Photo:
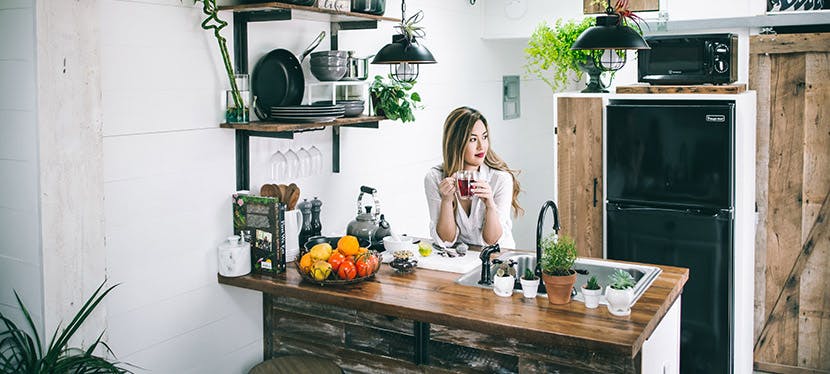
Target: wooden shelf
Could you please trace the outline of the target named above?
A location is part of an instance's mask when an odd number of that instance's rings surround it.
[[[329,22],[335,22],[372,21],[380,21],[401,22],[401,20],[396,18],[372,15],[368,14],[352,12],[344,12],[312,6],[305,6],[275,2],[264,2],[262,3],[218,6],[220,11],[231,11],[239,13],[275,10],[294,10],[302,12],[310,18],[314,18],[313,15],[325,15],[330,17]]]
[[[646,84],[625,86],[616,86],[616,94],[739,94],[746,91],[746,84],[740,83],[739,84],[723,85],[650,85]]]
[[[286,123],[267,121],[262,121],[237,124],[224,123],[220,124],[220,128],[226,128],[240,130],[245,130],[259,132],[294,132],[321,129],[327,127],[352,126],[365,123],[378,122],[387,118],[383,116],[359,116],[357,117],[339,118],[333,121],[327,122],[305,123]]]

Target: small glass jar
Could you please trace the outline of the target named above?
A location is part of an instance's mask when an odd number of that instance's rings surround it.
[[[234,80],[236,87],[236,92],[233,89],[225,91],[225,119],[227,123],[245,123],[249,122],[249,112],[251,95],[249,85],[249,78],[247,74],[234,74]]]

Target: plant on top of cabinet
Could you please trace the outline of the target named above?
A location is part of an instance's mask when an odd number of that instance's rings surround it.
[[[132,373],[119,366],[130,365],[117,362],[111,362],[104,358],[93,354],[100,344],[107,352],[112,353],[108,346],[102,340],[103,332],[87,349],[82,349],[68,346],[70,340],[104,297],[117,285],[112,286],[102,291],[105,281],[96,290],[76,314],[68,325],[59,332],[56,330],[47,347],[43,347],[41,338],[29,312],[15,290],[14,294],[27,324],[24,329],[19,327],[11,320],[0,312],[0,325],[4,330],[0,335],[0,372],[7,373]]]
[[[576,280],[576,273],[573,269],[577,256],[577,251],[575,247],[575,243],[573,239],[564,234],[557,238],[554,234],[542,239],[540,244],[542,252],[541,264],[542,270],[542,278],[545,284],[549,302],[553,304],[565,304],[570,301],[571,291]]]
[[[408,92],[413,89],[415,82],[403,82],[392,79],[384,79],[381,75],[376,75],[374,80],[370,86],[370,90],[372,102],[376,115],[383,115],[392,120],[400,119],[403,122],[415,121],[413,110],[423,108],[418,104],[421,100],[420,95],[416,92]]]
[[[569,72],[575,73],[577,79],[582,79],[584,71],[580,68],[581,64],[591,63],[591,55],[589,50],[571,50],[571,46],[583,31],[594,25],[595,20],[589,17],[579,21],[558,19],[552,29],[545,21],[539,24],[532,34],[525,50],[527,63],[524,68],[531,75],[539,77],[555,91],[564,88],[567,84]]]

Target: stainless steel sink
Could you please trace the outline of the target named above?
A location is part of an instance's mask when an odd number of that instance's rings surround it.
[[[621,269],[627,271],[634,277],[635,281],[633,305],[648,288],[662,271],[659,267],[651,266],[617,263],[591,258],[578,258],[574,267],[577,272],[577,279],[574,287],[579,290],[591,276],[595,276],[603,289],[603,295],[600,299],[600,304],[607,304],[604,295],[604,290],[609,281],[608,276],[616,269]],[[511,259],[517,263],[516,268],[519,278],[524,272],[526,268],[534,270],[536,262],[535,253],[515,251],[505,253],[497,258],[507,263]],[[493,285],[482,285],[478,284],[481,274],[481,267],[479,266],[473,270],[459,277],[456,282],[462,285],[491,289]],[[583,294],[579,292],[572,298],[577,301],[584,302]],[[521,286],[517,278],[514,288],[520,292]],[[492,265],[491,274],[495,274],[497,265]],[[548,297],[542,289],[539,296]]]

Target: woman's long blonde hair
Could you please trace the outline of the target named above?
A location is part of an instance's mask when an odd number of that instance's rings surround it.
[[[464,151],[475,123],[481,120],[489,134],[489,128],[486,118],[477,110],[467,107],[461,107],[452,111],[445,120],[443,136],[443,171],[444,177],[451,176],[457,171],[462,170],[464,165]],[[510,169],[505,162],[493,151],[492,147],[489,147],[484,159],[484,164],[495,170],[506,171],[512,175],[513,183],[512,205],[515,217],[525,212],[518,203],[518,196],[521,190],[518,178],[519,171]]]

